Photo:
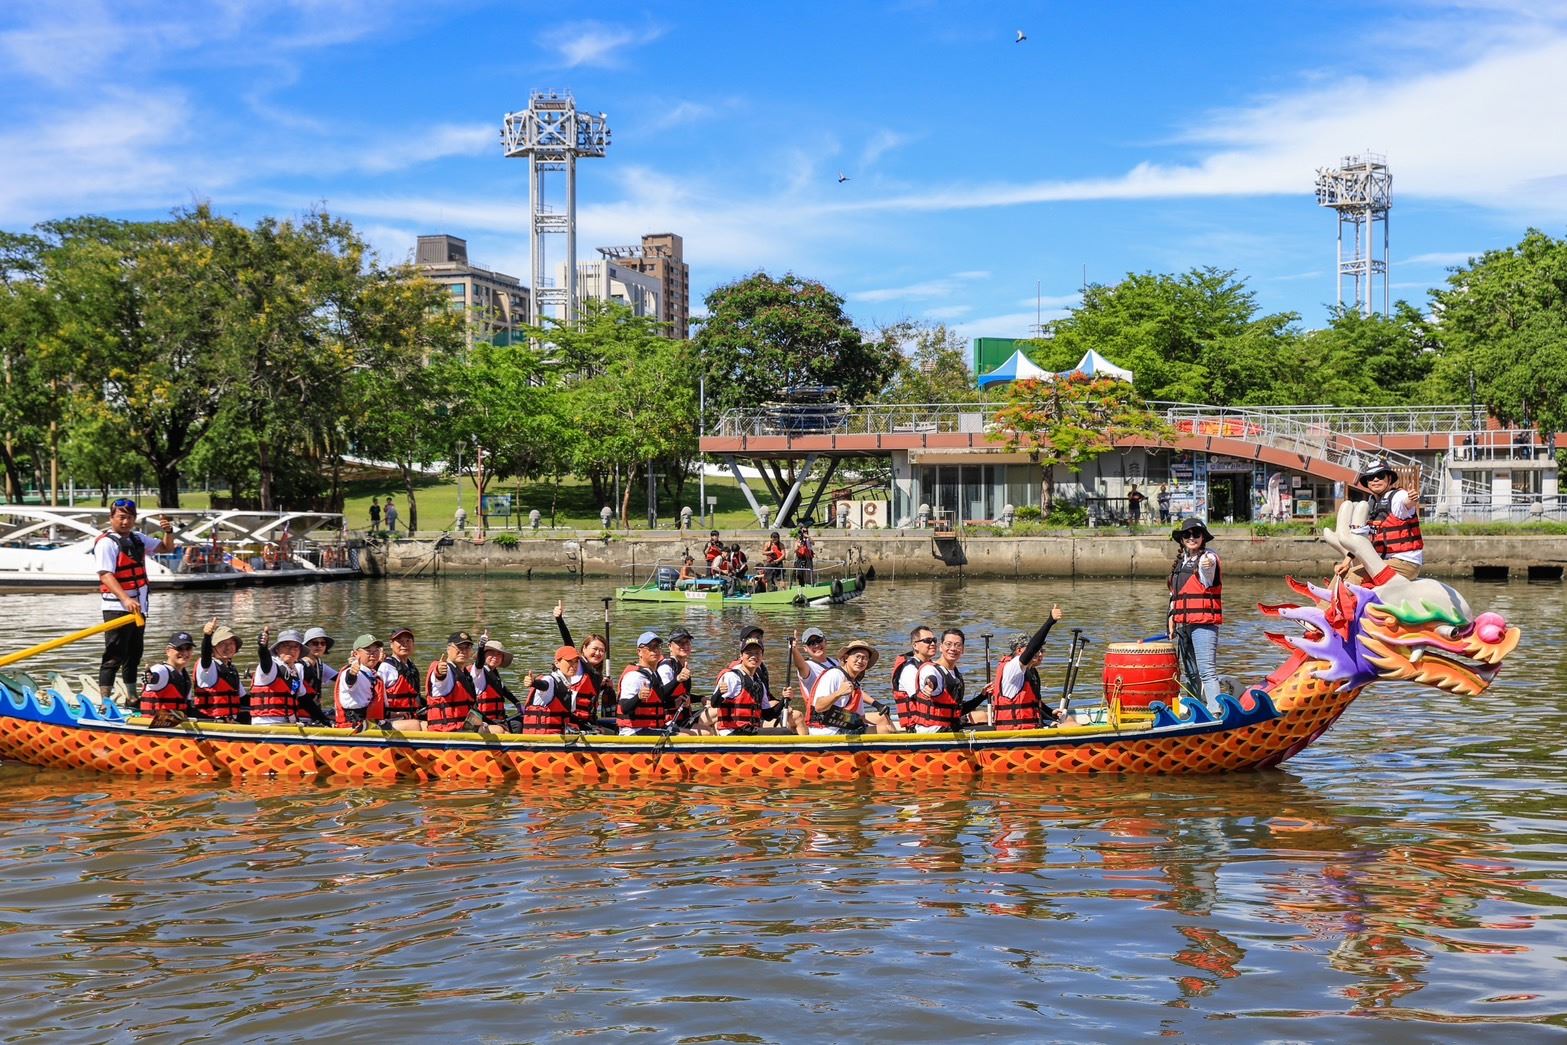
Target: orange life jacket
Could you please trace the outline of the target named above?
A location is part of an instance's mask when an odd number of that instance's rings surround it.
[[[164,664],[167,674],[163,686],[153,689],[150,676],[140,695],[139,708],[144,715],[165,711],[184,711],[188,707],[191,688],[191,681],[189,673],[186,669],[177,669]]]
[[[629,713],[621,708],[618,699],[619,688],[617,685],[617,727],[622,729],[662,731],[668,722],[668,717],[658,693],[659,680],[654,672],[637,664],[631,664],[624,669],[620,677],[622,685],[629,674],[636,673],[642,675],[652,693],[640,698]]]
[[[995,729],[1002,731],[1030,730],[1040,728],[1042,723],[1042,705],[1039,690],[1038,675],[1031,669],[1025,670],[1023,684],[1018,694],[1011,696],[1003,695],[1002,683],[1003,673],[1007,664],[1015,659],[1016,654],[1003,657],[997,667],[991,686],[991,702]]]
[[[1205,588],[1198,577],[1198,564],[1200,557],[1183,556],[1172,569],[1168,584],[1171,594],[1171,623],[1176,626],[1187,625],[1222,624],[1222,577],[1216,556],[1213,585]]]
[[[943,689],[935,695],[926,695],[922,688],[910,696],[910,708],[918,725],[937,728],[941,731],[955,730],[961,722],[964,690],[964,681],[959,673],[933,664],[940,673],[943,681]]]
[[[123,536],[111,531],[104,531],[99,537],[111,539],[118,548],[115,569],[113,575],[127,595],[134,597],[139,590],[148,586],[148,578],[145,566],[146,548],[137,531]],[[100,580],[99,593],[111,594],[111,590],[107,584]]]
[[[816,708],[817,691],[826,675],[833,669],[829,669],[819,674],[811,685],[806,695],[806,719],[808,727],[820,725],[819,717],[821,713]],[[864,700],[862,689],[857,681],[849,679],[852,687],[849,703],[845,705],[836,705],[846,712],[859,715]],[[848,679],[846,672],[844,677]]]
[[[388,718],[384,690],[384,682],[375,671],[361,667],[358,672],[361,677],[368,676],[371,688],[371,696],[368,704],[362,709],[365,719],[372,722],[378,722]],[[340,728],[349,728],[353,725],[341,700],[342,687],[349,685],[347,674],[348,665],[338,674],[334,691],[335,719],[336,726]]]
[[[741,690],[733,700],[726,700],[715,708],[715,729],[727,731],[749,731],[759,727],[762,720],[762,703],[766,689],[765,681],[758,675],[750,675],[740,669],[737,659],[720,674],[720,683],[725,673],[734,672],[740,680]]]
[[[402,661],[394,657],[389,657],[384,662],[392,666],[398,677],[391,685],[384,685],[384,697],[387,716],[396,719],[412,719],[421,718],[420,696],[415,665],[410,661]]]
[[[1423,547],[1423,538],[1417,514],[1406,519],[1398,517],[1391,512],[1392,500],[1397,490],[1390,490],[1372,500],[1368,516],[1373,546],[1379,555],[1385,557],[1394,553],[1420,551]]]
[[[433,662],[427,672],[426,689],[426,720],[429,731],[453,732],[462,730],[469,711],[473,709],[476,695],[474,680],[470,671],[455,664],[447,664],[447,672],[453,676],[452,690],[443,695],[436,695],[433,691],[437,662]]]
[[[251,714],[253,718],[261,717],[293,718],[299,713],[295,688],[296,684],[295,676],[279,660],[273,659],[274,674],[270,681],[261,684],[254,681],[251,693]]]
[[[474,708],[489,724],[499,724],[505,721],[505,697],[498,670],[487,667],[482,668],[483,687],[476,686],[474,700]]]
[[[907,732],[919,723],[916,718],[913,706],[911,702],[913,694],[898,689],[898,680],[905,667],[912,664],[918,667],[915,651],[911,649],[900,654],[894,659],[892,667],[892,690],[900,728]]]
[[[203,716],[220,721],[238,722],[248,718],[247,700],[242,692],[238,669],[230,662],[213,661],[217,674],[215,683],[211,687],[195,686],[193,700],[196,710]]]

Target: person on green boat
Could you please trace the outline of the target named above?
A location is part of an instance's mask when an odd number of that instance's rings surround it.
[[[761,562],[762,566],[761,573],[769,588],[776,589],[782,587],[785,572],[786,552],[778,530],[770,532],[769,541],[764,545]]]

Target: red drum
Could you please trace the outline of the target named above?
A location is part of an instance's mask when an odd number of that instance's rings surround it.
[[[1123,707],[1145,708],[1156,700],[1171,706],[1179,692],[1179,675],[1177,658],[1173,643],[1162,640],[1154,641],[1111,643],[1106,649],[1103,677],[1106,700],[1118,695]]]

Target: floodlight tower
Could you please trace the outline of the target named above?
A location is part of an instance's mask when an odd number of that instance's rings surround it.
[[[1346,275],[1352,280],[1353,306],[1367,316],[1373,311],[1374,281],[1380,276],[1383,315],[1389,313],[1389,249],[1388,212],[1391,206],[1391,175],[1384,155],[1368,153],[1344,157],[1337,168],[1317,169],[1316,194],[1319,206],[1334,208],[1338,219],[1336,290],[1339,306],[1345,305],[1344,282]],[[1377,258],[1373,244],[1378,223],[1381,227],[1381,253]],[[1346,225],[1350,228],[1351,255],[1346,258]]]
[[[505,114],[501,138],[505,157],[526,157],[529,161],[531,289],[535,322],[543,318],[547,309],[554,308],[562,322],[573,323],[577,313],[576,212],[576,162],[579,157],[604,157],[611,138],[606,115],[579,112],[569,91],[545,90],[532,93],[528,110]],[[550,286],[545,267],[545,235],[565,235],[565,286]],[[564,172],[566,199],[564,212],[549,210],[545,200],[545,175],[550,172]]]

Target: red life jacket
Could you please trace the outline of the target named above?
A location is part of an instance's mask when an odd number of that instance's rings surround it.
[[[916,719],[911,701],[913,695],[898,688],[898,680],[905,667],[911,664],[919,665],[914,650],[910,649],[900,654],[894,659],[892,667],[892,690],[900,728],[907,732],[919,723]]]
[[[764,548],[764,564],[770,566],[779,566],[785,561],[785,551],[780,543],[771,543]]]
[[[726,701],[715,709],[715,728],[720,730],[735,731],[760,727],[763,695],[766,691],[766,684],[758,675],[750,675],[741,670],[737,659],[719,675],[721,683],[724,674],[734,672],[740,680],[741,690],[733,701]]]
[[[528,733],[563,733],[573,717],[567,699],[577,700],[577,695],[557,672],[551,674],[554,684],[551,698],[548,703],[541,705],[534,703],[531,697],[522,712],[523,732]],[[536,696],[536,691],[531,695]]]
[[[1406,519],[1393,515],[1391,508],[1395,490],[1390,490],[1372,500],[1368,517],[1371,527],[1371,541],[1378,554],[1385,557],[1394,553],[1420,551],[1423,547],[1423,538],[1417,514]]]
[[[485,667],[483,671],[483,688],[476,688],[473,705],[475,710],[484,718],[487,723],[500,724],[505,720],[505,701],[498,670]]]
[[[1003,695],[1002,684],[1003,673],[1007,664],[1015,659],[1014,654],[1002,658],[997,667],[991,686],[991,702],[995,729],[1001,731],[1030,730],[1040,728],[1042,723],[1041,704],[1037,678],[1030,669],[1025,671],[1023,684],[1018,694],[1011,697]]]
[[[397,677],[393,684],[384,686],[384,699],[387,716],[394,719],[413,719],[421,717],[420,698],[416,669],[411,661],[405,662],[390,656],[383,662],[392,665]]]
[[[427,708],[425,717],[430,731],[449,732],[461,731],[469,711],[473,709],[476,696],[474,680],[470,671],[455,664],[447,664],[447,671],[454,679],[452,689],[443,696],[434,695],[433,688],[437,663],[433,661],[427,672],[426,689]]]
[[[274,674],[272,679],[265,683],[253,683],[251,694],[251,717],[268,717],[291,718],[297,716],[298,708],[294,688],[294,678],[281,661],[273,659]]]
[[[819,674],[811,685],[806,695],[806,721],[808,727],[818,725],[816,702],[817,691],[826,675],[832,668]],[[838,705],[846,712],[859,714],[863,703],[863,692],[858,682],[849,679],[853,688],[848,705]],[[845,679],[849,678],[845,672]]]
[[[711,565],[714,572],[720,574],[727,574],[730,569],[730,560],[728,554],[720,554],[711,560]]]
[[[111,531],[105,531],[99,536],[114,541],[118,549],[115,569],[113,575],[127,595],[135,597],[137,591],[148,586],[148,578],[145,566],[146,548],[137,531],[123,536]],[[100,581],[99,593],[110,594],[110,589],[106,583]]]
[[[322,670],[322,666],[318,661],[314,666],[301,661],[300,684],[302,695],[308,698],[318,698],[320,694]]]
[[[1172,569],[1168,584],[1171,594],[1171,621],[1173,625],[1217,625],[1222,623],[1222,580],[1219,564],[1215,556],[1214,582],[1211,587],[1204,587],[1198,577],[1198,564],[1200,557],[1183,556]]]
[[[920,726],[937,727],[939,731],[952,731],[959,726],[962,715],[961,707],[964,691],[962,675],[933,664],[941,674],[943,681],[943,689],[933,696],[927,695],[921,690],[910,696],[910,708]]]
[[[603,681],[584,665],[579,678],[570,684],[575,699],[573,709],[574,717],[581,722],[590,722],[598,717],[598,704],[603,688]]]
[[[184,711],[188,706],[188,699],[191,688],[190,673],[184,669],[176,669],[166,665],[167,677],[163,685],[156,689],[151,688],[151,677],[140,695],[139,708],[142,714],[149,714],[166,711]]]
[[[193,704],[200,715],[220,721],[237,722],[247,718],[247,700],[241,693],[239,673],[234,664],[214,661],[218,677],[212,687],[195,686]]]
[[[387,718],[386,703],[384,693],[384,682],[373,669],[360,668],[358,673],[362,676],[368,675],[372,689],[371,699],[363,711],[365,718],[371,722],[378,722]],[[335,723],[338,728],[349,728],[354,724],[347,718],[347,713],[340,699],[342,688],[348,685],[347,673],[348,665],[338,675],[334,689]]]
[[[704,549],[704,553],[707,563],[711,566],[718,557],[724,552],[721,544],[715,544],[710,542],[708,546]]]
[[[797,543],[795,550],[795,558],[802,560],[810,560],[814,555],[813,549],[803,540]]]
[[[652,692],[648,696],[639,698],[635,706],[629,714],[620,707],[618,696],[621,687],[617,686],[617,727],[622,729],[662,731],[669,720],[657,692],[659,682],[654,672],[637,664],[631,664],[624,669],[620,677],[622,685],[628,675],[634,673],[642,675]]]

